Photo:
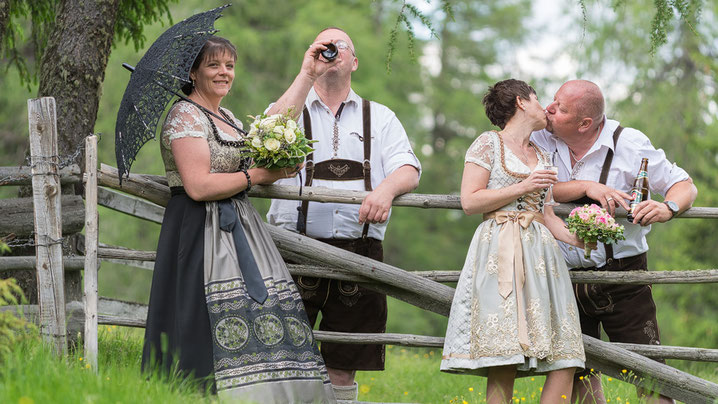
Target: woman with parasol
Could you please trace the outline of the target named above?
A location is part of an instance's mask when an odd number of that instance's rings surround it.
[[[143,368],[158,366],[167,370],[177,368],[181,373],[205,380],[216,388],[221,399],[247,402],[335,402],[324,364],[312,335],[300,297],[286,266],[258,214],[249,201],[245,192],[254,184],[270,184],[280,178],[296,175],[297,169],[281,169],[249,168],[250,161],[241,157],[242,136],[230,123],[242,127],[231,112],[219,105],[232,86],[237,55],[235,47],[226,39],[211,36],[203,45],[190,70],[191,83],[182,88],[189,100],[181,100],[171,107],[161,131],[161,151],[172,196],[167,206],[160,235],[151,292],[143,356]]]

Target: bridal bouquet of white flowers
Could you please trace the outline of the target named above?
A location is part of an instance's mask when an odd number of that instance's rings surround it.
[[[256,116],[248,116],[253,120],[242,150],[243,156],[253,158],[254,166],[272,169],[296,166],[304,161],[306,155],[314,150],[310,145],[316,140],[308,140],[297,124],[289,115],[279,114],[269,115],[264,114]]]

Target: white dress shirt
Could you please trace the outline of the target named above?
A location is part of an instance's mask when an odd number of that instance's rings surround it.
[[[420,162],[414,154],[405,130],[393,112],[385,106],[371,101],[371,182],[373,190],[389,175],[403,165],[411,165],[421,172]],[[307,218],[307,235],[314,238],[356,239],[361,237],[363,225],[358,222],[360,205],[350,204],[309,202]],[[363,135],[362,98],[350,89],[338,121],[339,143],[336,158],[362,162],[364,158],[363,144],[360,139]],[[314,152],[313,160],[315,163],[331,159],[334,155],[332,140],[335,117],[329,108],[321,101],[313,87],[307,96],[306,105],[311,116],[312,138],[319,141],[313,144]],[[301,201],[274,199],[266,216],[269,223],[296,232],[298,211]],[[314,178],[312,186],[343,190],[365,190],[364,180],[338,181],[322,180]],[[388,220],[384,223],[370,224],[367,237],[383,240]],[[279,180],[275,184],[300,186],[300,180],[297,176],[293,178]],[[302,179],[306,181],[306,171],[302,169]],[[301,114],[298,124],[304,126],[303,118]]]
[[[675,183],[689,179],[689,175],[674,163],[670,163],[662,149],[655,149],[646,135],[635,129],[625,127],[619,138],[605,185],[629,194],[643,158],[648,158],[649,199],[651,191],[664,196]],[[560,139],[544,129],[533,133],[530,140],[549,152],[557,151],[555,164],[559,167],[558,178],[561,182],[572,180],[586,180],[598,182],[605,158],[609,149],[614,150],[613,134],[620,122],[605,119],[605,124],[598,138],[586,154],[572,168],[570,152],[567,145]],[[614,259],[634,256],[645,252],[649,249],[646,238],[651,226],[633,225],[624,218],[616,221],[625,227],[624,234],[626,239],[613,246]],[[583,250],[559,241],[560,246],[569,268],[604,266],[606,261],[606,253],[603,244],[599,242],[598,249],[593,251],[590,259],[583,258]]]

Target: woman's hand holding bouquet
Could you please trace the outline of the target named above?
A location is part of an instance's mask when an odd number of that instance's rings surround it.
[[[242,151],[243,156],[253,158],[253,167],[272,169],[292,167],[296,171],[305,158],[314,149],[309,145],[317,141],[307,139],[297,124],[290,116],[288,111],[288,115],[278,114],[268,116],[264,114],[257,116],[249,116],[254,120],[250,125],[250,129]]]
[[[566,221],[568,230],[584,241],[584,258],[590,258],[591,246],[598,242],[606,243],[610,244],[615,243],[619,240],[626,240],[623,234],[624,230],[624,226],[617,224],[614,218],[608,214],[606,210],[595,204],[574,208]]]

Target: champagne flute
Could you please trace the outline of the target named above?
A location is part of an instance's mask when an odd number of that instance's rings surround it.
[[[552,171],[556,174],[558,174],[558,168],[555,164],[555,152],[549,152],[549,160],[546,161],[546,165],[545,169]],[[550,184],[547,193],[546,201],[544,203],[545,206],[557,206],[561,204],[554,200],[553,193],[553,184]]]

